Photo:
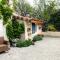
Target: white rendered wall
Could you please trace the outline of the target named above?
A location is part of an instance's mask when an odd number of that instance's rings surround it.
[[[0,19],[0,37],[4,37],[5,40],[8,40],[6,33],[6,28],[3,24],[3,20],[1,19]]]
[[[6,26],[5,25],[3,26],[4,30],[4,39],[7,40],[8,40],[6,33]]]
[[[3,21],[4,20],[0,19],[0,37],[3,37],[4,36],[4,32]]]

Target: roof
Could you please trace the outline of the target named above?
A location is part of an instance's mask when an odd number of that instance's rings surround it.
[[[35,18],[31,20],[31,22],[39,25],[43,25],[44,21],[43,23],[43,20],[35,19]]]
[[[28,16],[23,16],[13,15],[13,18],[20,19],[20,20],[29,21],[36,24],[43,25],[44,23],[44,21],[40,19],[27,17]]]

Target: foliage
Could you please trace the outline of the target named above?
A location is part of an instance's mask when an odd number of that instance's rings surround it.
[[[54,24],[55,28],[59,31],[60,31],[60,10],[56,11],[55,13],[51,15],[51,17],[49,21],[50,24]]]
[[[49,27],[51,28],[51,26],[48,25],[50,25],[49,22],[50,19],[52,14],[54,14],[56,11],[55,5],[56,7],[56,5],[54,1],[52,2],[51,2],[47,5],[45,5],[43,16],[43,18],[45,22],[43,30],[46,31],[47,31]],[[53,24],[52,23],[52,25],[53,25]]]
[[[37,35],[33,37],[33,42],[42,40],[43,36],[41,35]]]
[[[31,45],[32,45],[32,41],[30,39],[28,40],[21,40],[17,41],[17,42],[16,46],[19,47],[27,47]]]
[[[19,23],[17,20],[13,19],[12,21],[13,33],[14,37],[16,38],[20,36],[20,33],[21,35],[24,31],[24,24],[23,23]]]
[[[19,14],[23,16],[27,16],[25,15],[27,14],[31,15],[32,13],[32,8],[29,3],[28,3],[24,0],[18,0],[18,2],[15,2],[15,0],[13,6],[14,4],[14,8],[17,12]]]
[[[49,24],[47,29],[49,30],[47,31],[56,31],[56,29],[54,25],[50,24]]]
[[[43,19],[43,14],[44,8],[45,0],[34,0],[35,7],[34,8],[32,14],[33,12],[32,16],[39,19]]]
[[[44,12],[43,17],[44,15],[44,20],[48,21],[50,19],[51,15],[55,13],[56,9],[55,8],[56,5],[54,1],[52,2],[50,2],[49,5],[45,5]]]
[[[3,21],[5,25],[7,23],[9,19],[11,19],[12,12],[13,12],[11,8],[9,6],[7,0],[1,0],[0,5],[0,13],[2,16],[4,21]]]
[[[6,27],[6,30],[8,38],[11,39],[20,38],[20,34],[24,33],[24,24],[20,23],[22,24],[18,23],[20,22],[14,21],[13,22],[9,22]]]
[[[45,2],[45,0],[34,0],[35,4],[35,7],[33,11],[33,15],[32,16],[36,18],[46,20],[46,21],[50,19],[50,15],[54,13],[55,11],[55,2],[54,1],[49,3],[49,1],[47,5]]]
[[[13,34],[13,30],[12,23],[11,21],[7,24],[6,28],[6,32],[9,39],[10,39],[14,38]]]

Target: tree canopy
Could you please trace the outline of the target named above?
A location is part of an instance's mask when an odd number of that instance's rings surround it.
[[[59,30],[60,32],[60,10],[56,11],[53,15],[52,13],[50,20],[49,21],[49,23],[54,25],[58,32]]]
[[[31,15],[32,13],[32,8],[29,3],[28,3],[24,0],[18,0],[18,2],[15,2],[14,0],[14,5],[13,3],[15,11],[17,11],[17,13],[23,16],[27,16],[25,15],[27,14]]]

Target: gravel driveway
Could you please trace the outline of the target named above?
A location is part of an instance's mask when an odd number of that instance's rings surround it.
[[[0,60],[60,60],[60,38],[56,38],[44,37],[42,41],[40,41],[36,42],[34,46],[31,46],[22,48],[18,48],[14,47],[15,48],[11,47],[11,49],[6,53],[0,54]]]

